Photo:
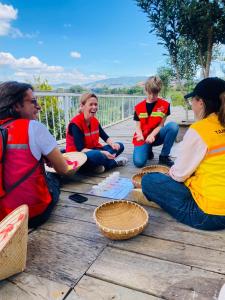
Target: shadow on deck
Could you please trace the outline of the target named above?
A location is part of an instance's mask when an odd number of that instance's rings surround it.
[[[91,187],[110,174],[109,172],[96,176],[82,176],[77,174],[71,182],[64,185],[61,192],[60,200],[49,221],[40,228],[31,232],[29,236],[27,269],[23,273],[0,282],[0,300],[60,299],[73,300],[77,299],[90,300],[110,299],[135,300],[154,300],[158,299],[183,300],[210,300],[217,299],[221,287],[225,280],[225,231],[211,232],[199,231],[178,223],[159,208],[151,207],[146,207],[150,217],[149,224],[142,234],[128,241],[111,241],[102,236],[95,224],[92,216],[95,208],[102,203],[111,200],[104,198],[89,195]],[[134,125],[131,119],[123,123],[107,128],[107,132],[115,140],[125,143],[125,153],[129,158],[129,164],[125,167],[119,169],[122,176],[131,177],[137,170],[132,163],[132,152],[131,137]],[[82,204],[77,204],[67,198],[74,191],[88,195],[88,201]],[[155,153],[161,151],[159,146]],[[150,163],[157,164],[157,160]]]

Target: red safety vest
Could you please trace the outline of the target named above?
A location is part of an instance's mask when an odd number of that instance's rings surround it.
[[[96,148],[101,148],[102,146],[99,142],[99,122],[96,117],[92,117],[90,120],[90,127],[88,127],[85,121],[83,112],[77,115],[70,121],[70,124],[74,124],[78,126],[80,130],[84,133],[84,147],[87,148],[91,149]],[[66,136],[66,152],[77,151],[76,147],[74,143],[74,137],[70,134],[68,130],[69,126],[68,125]]]
[[[136,132],[134,133],[133,140],[133,144],[136,146],[140,146],[144,144],[147,137],[161,122],[163,118],[165,118],[168,111],[169,105],[169,104],[166,100],[158,98],[154,107],[150,115],[148,117],[148,114],[146,104],[146,99],[139,103],[135,106],[135,111],[140,121],[141,129],[144,137],[144,141],[137,141],[136,136]]]
[[[29,217],[31,218],[41,214],[46,210],[52,199],[47,186],[44,171],[44,166],[33,156],[29,146],[29,137],[28,132],[30,120],[24,119],[18,119],[4,126],[8,128],[8,138],[7,147],[4,164],[4,176],[3,180],[6,193],[0,200],[0,220],[1,220],[14,209],[23,204],[27,204],[29,208]],[[16,184],[28,174],[30,174],[27,178],[17,185]],[[3,127],[6,120],[1,120],[0,123]],[[32,174],[30,170],[34,170]],[[12,189],[15,184],[17,186]]]

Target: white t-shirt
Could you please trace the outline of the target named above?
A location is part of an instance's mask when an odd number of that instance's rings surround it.
[[[28,134],[29,136],[29,143],[30,149],[34,157],[38,160],[40,160],[41,156],[43,155],[45,156],[49,154],[53,149],[57,147],[57,143],[55,139],[51,134],[45,125],[44,125],[38,121],[32,120],[31,120],[29,124]]]

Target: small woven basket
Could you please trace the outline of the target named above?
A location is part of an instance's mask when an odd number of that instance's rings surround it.
[[[128,201],[111,201],[113,202],[103,203],[100,207],[96,208],[93,215],[96,223],[102,234],[108,238],[114,240],[122,240],[129,239],[137,235],[142,232],[148,223],[148,214],[146,210],[138,204]]]
[[[75,174],[79,169],[86,161],[87,160],[87,156],[84,153],[80,152],[67,152],[62,155],[67,159],[71,161],[77,161],[77,163],[78,163],[76,168],[71,170],[67,173],[67,176],[71,176]],[[56,173],[55,169],[46,165],[45,164],[45,169],[47,172]]]
[[[149,166],[142,168],[140,172],[133,175],[132,180],[133,184],[135,188],[141,188],[141,183],[142,177],[146,174],[150,173],[157,172],[165,174],[168,173],[169,169],[169,167],[161,165],[152,165],[150,166]]]
[[[0,222],[0,280],[2,280],[17,273],[21,272],[25,269],[26,265],[27,250],[28,232],[28,205],[22,205],[16,209]]]

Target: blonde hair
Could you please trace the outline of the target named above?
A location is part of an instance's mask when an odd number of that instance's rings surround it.
[[[162,82],[160,78],[156,76],[152,76],[150,77],[149,77],[147,81],[145,83],[145,90],[147,93],[148,94],[158,94],[161,90],[162,86]]]
[[[221,124],[221,125],[225,127],[225,92],[224,92],[220,95],[219,99],[220,97],[220,101],[221,103],[220,108],[218,113],[218,117],[219,121]]]
[[[86,93],[82,95],[81,94],[80,101],[80,107],[78,111],[79,113],[82,112],[82,106],[86,104],[87,100],[93,97],[97,99],[95,100],[98,100],[98,97],[93,93]]]

